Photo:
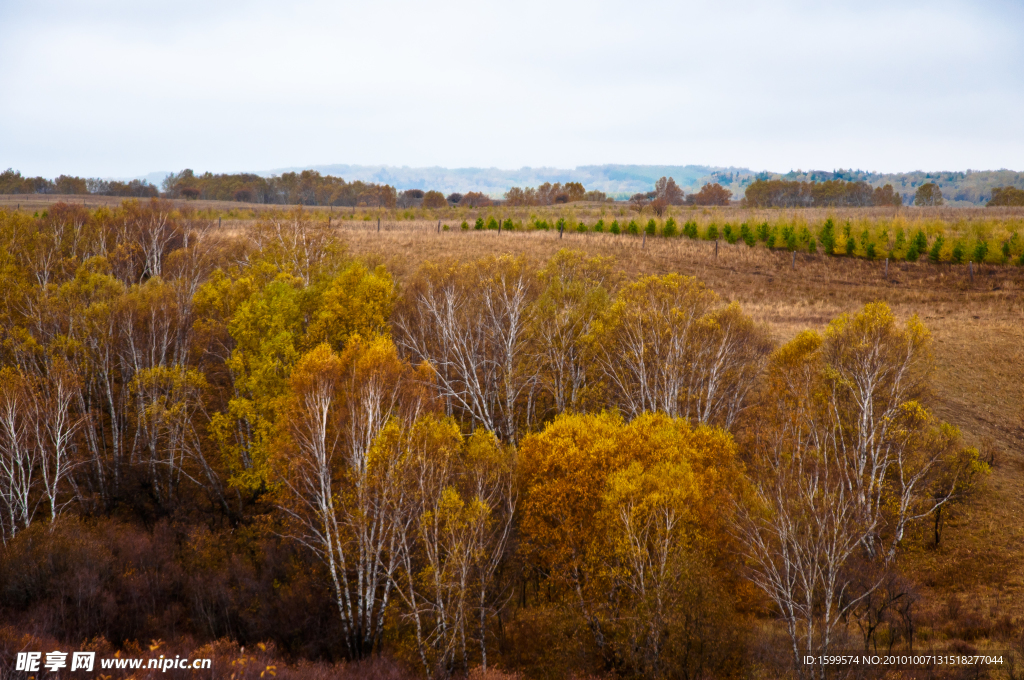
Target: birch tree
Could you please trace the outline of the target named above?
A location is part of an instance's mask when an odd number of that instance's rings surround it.
[[[414,624],[418,652],[428,678],[436,673],[445,678],[457,670],[467,673],[471,660],[478,658],[486,670],[488,655],[488,617],[497,607],[494,576],[505,555],[511,535],[517,497],[513,485],[513,464],[510,448],[501,446],[492,433],[480,430],[464,443],[457,424],[450,418],[440,419],[427,415],[406,428],[393,427],[382,440],[382,455],[399,462],[405,491],[397,497],[393,511],[398,533],[399,568],[396,574],[396,592],[404,604],[405,614]]]
[[[357,337],[352,339],[340,355],[323,343],[300,358],[289,380],[288,430],[294,453],[280,460],[286,494],[283,510],[295,521],[297,539],[321,558],[327,567],[344,633],[347,656],[355,659],[364,658],[379,648],[397,566],[397,527],[392,511],[402,490],[394,459],[372,454],[375,441],[389,422],[413,420],[426,406],[423,392],[412,368],[400,361],[390,340],[384,337],[365,341]]]
[[[764,398],[754,419],[751,503],[743,510],[740,526],[754,583],[772,599],[790,634],[795,664],[803,677],[825,677],[826,667],[802,668],[800,655],[824,655],[837,640],[845,639],[844,618],[859,615],[863,603],[881,586],[897,555],[908,526],[937,510],[953,496],[959,475],[978,468],[977,451],[963,447],[956,429],[937,420],[917,399],[925,392],[928,363],[926,330],[914,317],[901,326],[884,303],[868,305],[856,315],[843,315],[830,325],[824,337],[806,331],[772,355]],[[855,558],[872,566],[858,575]]]
[[[51,521],[55,521],[67,503],[61,496],[62,487],[70,480],[70,473],[74,465],[74,436],[81,422],[78,414],[73,408],[76,403],[76,395],[80,386],[78,377],[65,359],[56,356],[47,362],[45,374],[33,375],[33,391],[34,402],[29,412],[31,417],[32,437],[39,450],[40,471],[45,497],[49,506]]]
[[[466,419],[471,429],[479,425],[498,434],[503,441],[513,442],[517,439],[520,422],[529,423],[537,376],[531,364],[528,342],[530,304],[535,294],[535,277],[523,258],[504,256],[461,265],[452,263],[426,266],[414,283],[395,320],[396,341],[414,362],[426,362],[434,369],[436,386],[448,412]]]
[[[684,416],[696,423],[731,426],[746,404],[747,395],[759,376],[770,344],[766,330],[754,324],[735,304],[720,309],[717,296],[694,278],[672,274],[661,277],[647,276],[621,289],[595,332],[600,368],[609,385],[611,402],[633,418],[646,411],[660,411],[672,417]]]
[[[3,514],[0,523],[4,543],[14,538],[17,532],[28,527],[33,520],[37,506],[36,490],[39,459],[39,450],[32,438],[32,419],[29,412],[34,406],[31,396],[27,392],[30,388],[18,370],[6,367],[0,371],[0,510]]]
[[[681,610],[708,612],[709,602],[688,596],[689,584],[702,578],[697,545],[713,550],[727,543],[731,508],[743,485],[734,443],[725,431],[704,427],[693,429],[684,419],[646,413],[626,424],[616,413],[560,415],[542,431],[525,437],[520,448],[523,495],[520,526],[523,553],[540,572],[547,575],[549,587],[562,598],[563,605],[588,628],[598,653],[609,664],[617,664],[642,677],[663,677],[670,672],[669,658],[672,645],[712,646],[701,631],[685,631]]]
[[[581,252],[561,250],[551,259],[540,273],[542,291],[535,304],[531,332],[541,388],[550,395],[556,414],[586,406],[595,381],[593,336],[594,324],[610,303],[610,290],[614,284],[610,261],[606,258],[587,259]]]

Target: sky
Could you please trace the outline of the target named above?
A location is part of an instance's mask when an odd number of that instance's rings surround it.
[[[126,177],[166,170],[230,172],[339,163],[458,167],[571,167],[608,163],[736,166],[764,170],[855,168],[874,171],[1024,169],[1024,2],[793,1],[534,1],[436,0],[278,1],[0,0],[0,164],[28,175]]]

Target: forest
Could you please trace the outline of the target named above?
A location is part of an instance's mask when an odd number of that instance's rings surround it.
[[[409,267],[360,248],[328,213],[290,209],[259,212],[229,231],[193,204],[155,200],[94,209],[60,202],[37,214],[0,209],[0,533],[0,669],[26,646],[213,656],[215,677],[286,677],[668,678],[833,677],[833,668],[801,661],[839,651],[1009,649],[1021,635],[1021,620],[1001,615],[974,634],[923,619],[912,556],[941,549],[949,517],[965,517],[997,460],[936,413],[934,340],[926,322],[876,299],[780,341],[765,322],[691,273],[643,273],[569,242],[546,257],[508,251],[428,257]],[[838,255],[867,247],[832,217],[801,242]],[[770,253],[777,231],[728,225],[728,246]],[[631,233],[699,242],[711,237],[669,219]],[[917,255],[935,247],[936,237],[908,229],[899,248]],[[482,217],[453,230],[464,239],[496,236]],[[1016,228],[997,267],[1024,255]],[[957,669],[931,669],[929,677],[962,677]],[[583,236],[605,236],[581,221]]]

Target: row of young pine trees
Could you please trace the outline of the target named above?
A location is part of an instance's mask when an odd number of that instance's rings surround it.
[[[626,676],[685,677],[739,673],[744,619],[771,610],[801,675],[823,677],[825,669],[801,666],[797,658],[846,643],[853,620],[882,620],[898,598],[893,577],[897,556],[918,525],[964,493],[984,466],[951,425],[939,422],[922,402],[928,379],[928,332],[914,317],[901,324],[884,304],[874,304],[776,348],[767,329],[689,276],[626,277],[611,260],[563,250],[542,264],[512,255],[425,264],[398,285],[386,266],[348,257],[336,233],[299,213],[268,214],[238,238],[215,237],[208,219],[157,201],[91,212],[60,203],[38,218],[0,211],[3,367],[0,383],[0,522],[5,546],[34,522],[60,522],[63,515],[101,516],[120,506],[128,477],[141,478],[154,506],[169,510],[189,503],[236,523],[268,522],[321,561],[342,628],[345,658],[361,659],[385,649],[407,651],[430,677],[511,661],[504,631],[529,602],[570,622],[589,667]]]

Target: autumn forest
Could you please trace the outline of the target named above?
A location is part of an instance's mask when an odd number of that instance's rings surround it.
[[[297,208],[261,210],[222,228],[219,218],[189,201],[142,199],[97,208],[58,202],[37,213],[0,209],[0,667],[25,646],[213,657],[215,677],[706,678],[834,677],[832,669],[802,659],[842,651],[1011,649],[1021,620],[994,615],[982,633],[953,632],[921,617],[921,584],[909,556],[939,553],[950,517],[966,518],[998,459],[936,410],[934,341],[928,322],[878,298],[780,338],[759,315],[706,283],[696,266],[651,273],[586,247],[583,239],[618,239],[636,250],[689,242],[719,257],[719,217],[675,215],[685,201],[668,200],[648,229],[614,213],[595,221],[542,214],[507,224],[507,239],[542,233],[558,246],[542,256],[499,246],[424,257],[405,267],[358,244],[333,213]],[[1015,222],[963,238],[959,256],[931,230],[874,223],[870,232],[832,215],[810,230],[736,219],[722,238],[723,259],[786,251],[782,272],[834,255],[858,266],[953,267],[969,260],[1016,272],[1024,257]],[[425,238],[495,239],[502,232],[480,217],[425,223]],[[747,200],[815,206],[811,188],[786,182],[758,185]],[[838,187],[866,205],[900,206],[890,191]],[[636,218],[655,210],[663,189],[635,202]],[[533,189],[512,195],[508,209],[539,204]],[[364,217],[359,238],[380,238],[380,223]],[[962,677],[957,670],[929,669],[924,677]]]

